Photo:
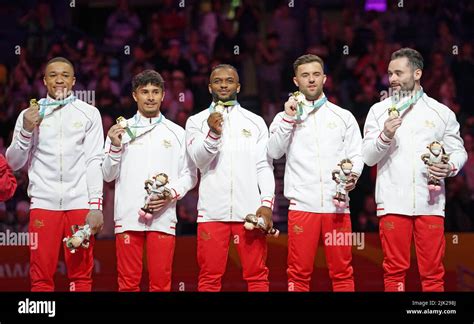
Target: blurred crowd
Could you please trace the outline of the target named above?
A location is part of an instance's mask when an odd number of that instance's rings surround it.
[[[73,8],[68,1],[22,1],[0,6],[0,59],[0,153],[4,154],[10,142],[15,121],[20,111],[28,106],[29,98],[45,98],[46,92],[42,79],[45,62],[55,56],[65,56],[74,63],[76,76],[75,91],[86,91],[88,98],[101,111],[105,134],[118,116],[130,117],[137,111],[131,95],[131,78],[146,68],[156,69],[164,76],[166,96],[161,108],[165,116],[184,127],[188,117],[208,107],[211,99],[208,90],[208,79],[212,67],[220,63],[230,63],[238,68],[242,88],[238,98],[241,105],[261,115],[269,125],[275,114],[281,110],[289,92],[297,90],[292,81],[294,59],[305,53],[312,53],[324,58],[327,78],[325,93],[330,101],[352,111],[362,128],[371,105],[380,100],[388,87],[387,67],[391,52],[407,45],[420,51],[426,60],[421,85],[429,95],[451,108],[457,115],[469,159],[460,175],[447,181],[446,231],[474,231],[474,189],[474,116],[472,112],[474,93],[470,88],[474,81],[474,3],[468,0],[452,1],[391,1],[383,8],[384,1],[316,1],[186,0],[140,1],[140,6],[133,6],[131,1],[114,1],[76,1]],[[374,199],[375,170],[366,167],[356,189],[350,194],[353,231],[376,231],[378,227]],[[26,231],[28,222],[27,172],[22,170],[16,173],[19,184],[15,197],[6,203],[0,203],[0,230]],[[198,190],[194,189],[179,202],[177,234],[194,234],[196,226]],[[277,228],[285,230],[288,203],[283,195],[284,158],[275,162],[277,199],[274,214]],[[99,235],[104,238],[113,237],[113,217],[114,183],[104,185],[105,230]],[[371,2],[379,4],[378,10],[369,10]]]

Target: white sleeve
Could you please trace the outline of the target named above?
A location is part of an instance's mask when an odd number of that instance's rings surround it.
[[[353,165],[353,172],[360,176],[364,167],[364,163],[362,157],[362,137],[360,131],[359,126],[354,116],[351,114],[348,122],[348,126],[346,130],[345,138],[346,146],[346,153],[348,158],[352,161]]]
[[[451,172],[448,176],[455,176],[464,165],[467,160],[467,153],[464,147],[464,144],[459,131],[460,126],[453,111],[450,111],[446,128],[442,140],[445,151],[450,156],[449,163],[451,167]]]
[[[365,123],[364,130],[364,136],[362,144],[362,153],[363,161],[369,166],[373,166],[379,162],[386,154],[391,144],[392,140],[385,136],[381,130],[375,117],[372,107],[369,112]]]
[[[92,209],[101,209],[101,202],[103,194],[103,177],[101,167],[103,159],[103,152],[104,142],[102,122],[100,114],[98,110],[94,110],[90,126],[86,131],[85,139],[83,145],[86,162],[86,179],[87,183],[90,207]]]
[[[195,164],[191,160],[187,152],[186,147],[185,136],[183,136],[182,141],[182,145],[180,150],[179,167],[179,177],[174,181],[170,181],[169,187],[173,194],[173,198],[178,200],[183,198],[185,194],[195,186],[197,182],[197,170]]]
[[[284,113],[282,114],[277,114],[274,119],[270,127],[270,137],[268,141],[268,152],[269,156],[273,159],[278,159],[287,153],[288,146],[293,133],[293,131],[295,124],[294,118]]]
[[[189,156],[198,168],[202,170],[210,164],[215,157],[219,151],[221,146],[222,140],[220,135],[214,134],[211,130],[205,135],[198,126],[194,122],[192,118],[188,118],[186,125],[186,141],[187,149]]]
[[[23,117],[25,110],[19,114],[16,122],[11,145],[8,148],[6,152],[6,158],[11,168],[16,171],[22,168],[27,162],[32,145],[33,140],[34,132],[29,132],[23,129]]]
[[[257,154],[258,158],[256,168],[257,166],[257,180],[260,191],[260,195],[262,206],[273,208],[275,188],[275,183],[273,171],[273,161],[267,153],[268,135],[268,130],[262,118],[261,122],[259,138],[257,140],[257,146],[256,144]]]
[[[122,152],[122,147],[117,147],[111,144],[111,141],[109,137],[107,137],[105,143],[104,152],[105,156],[104,160],[102,164],[102,171],[103,177],[106,182],[111,182],[117,179],[119,175],[121,162]]]

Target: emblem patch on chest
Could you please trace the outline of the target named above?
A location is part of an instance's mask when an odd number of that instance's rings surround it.
[[[82,128],[83,126],[82,122],[78,121],[77,121],[73,123],[72,126],[73,128],[78,129]]]
[[[246,129],[242,129],[242,135],[247,138],[251,137],[252,135],[251,131]]]
[[[163,145],[165,148],[169,148],[172,147],[172,144],[170,140],[165,140],[167,139],[163,140]]]
[[[433,121],[425,120],[425,127],[430,128],[435,128],[435,125]]]

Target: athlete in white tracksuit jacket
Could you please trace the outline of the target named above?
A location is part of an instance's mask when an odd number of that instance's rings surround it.
[[[106,153],[102,168],[105,181],[115,181],[115,205],[114,212],[118,269],[118,282],[120,291],[138,291],[142,272],[142,253],[145,243],[147,248],[147,261],[150,280],[149,291],[169,291],[171,287],[172,264],[175,244],[175,229],[177,221],[176,210],[176,201],[184,196],[197,182],[196,169],[186,152],[184,129],[164,117],[160,112],[161,103],[164,97],[163,80],[157,71],[147,70],[133,77],[133,95],[139,109],[134,117],[127,120],[127,130],[117,124],[109,131],[105,146]],[[166,186],[172,194],[169,200],[149,204],[154,209],[151,220],[139,217],[138,213],[143,204],[146,193],[143,182],[160,173],[165,173],[168,177],[169,182]]]
[[[186,139],[189,155],[201,172],[201,180],[199,190],[198,215],[198,262],[200,269],[198,290],[203,291],[219,291],[221,287],[221,278],[225,271],[230,238],[236,245],[242,264],[244,278],[247,282],[249,291],[269,291],[268,270],[265,264],[267,247],[265,235],[258,230],[246,231],[243,226],[245,215],[256,214],[263,217],[270,227],[275,185],[271,160],[267,157],[266,148],[268,137],[268,130],[263,119],[240,106],[235,99],[240,86],[235,68],[229,65],[218,65],[211,74],[209,89],[215,101],[209,108],[189,118],[186,125]],[[215,111],[218,107],[223,108],[222,112]]]
[[[98,109],[76,98],[71,91],[75,82],[73,64],[65,58],[59,57],[50,60],[46,65],[44,81],[48,91],[48,98],[41,99],[38,106],[33,105],[20,113],[16,123],[12,142],[6,153],[7,161],[15,171],[27,165],[29,179],[28,194],[31,200],[29,231],[37,234],[40,248],[30,251],[30,274],[32,291],[54,291],[53,279],[63,238],[71,235],[71,226],[89,224],[94,234],[100,230],[103,224],[102,209],[102,195],[103,181],[100,167],[103,157],[103,132],[101,118]],[[71,291],[90,291],[92,286],[93,252],[94,240],[92,236],[89,249],[81,249],[76,253],[72,254],[65,248],[65,258]]]
[[[410,249],[412,237],[414,238],[423,291],[442,291],[444,287],[444,268],[442,262],[445,248],[444,231],[445,201],[444,178],[455,176],[466,162],[467,156],[459,131],[459,124],[454,113],[447,107],[424,93],[420,85],[423,66],[423,58],[416,50],[406,48],[393,52],[388,69],[390,85],[397,94],[409,94],[401,100],[391,101],[398,96],[392,96],[372,106],[366,119],[362,152],[365,163],[371,166],[377,165],[377,176],[375,197],[377,206],[377,214],[380,218],[379,226],[384,258],[383,264],[385,291],[405,291],[405,274],[410,266]],[[435,140],[442,142],[450,159],[448,164],[439,163],[429,167],[424,164],[421,157],[425,152],[426,146]],[[430,174],[441,181],[441,191],[429,193],[428,178]],[[395,105],[401,117],[389,117],[388,110]]]
[[[332,172],[342,160],[349,158],[353,164],[352,172],[349,176],[350,183],[344,187],[348,191],[352,190],[363,169],[363,163],[361,155],[361,146],[362,140],[359,127],[353,115],[348,111],[328,101],[323,92],[323,85],[326,79],[322,60],[318,56],[309,54],[299,57],[294,64],[295,77],[294,82],[299,88],[301,94],[291,97],[285,104],[285,111],[277,114],[270,127],[270,138],[268,144],[268,153],[271,158],[279,159],[286,153],[286,163],[284,181],[284,193],[286,198],[290,200],[288,219],[288,291],[308,291],[319,239],[322,237],[324,244],[329,271],[334,291],[354,291],[353,271],[351,264],[351,245],[335,245],[328,242],[335,242],[335,235],[343,233],[351,233],[351,226],[349,205],[342,207],[336,206],[333,201],[337,186],[332,177]]]

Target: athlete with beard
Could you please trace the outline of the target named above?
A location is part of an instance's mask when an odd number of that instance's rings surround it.
[[[423,291],[444,291],[444,268],[442,262],[445,249],[444,227],[445,205],[444,178],[455,176],[466,162],[467,156],[459,131],[459,124],[454,113],[447,107],[424,93],[420,83],[423,67],[423,59],[420,53],[411,48],[402,48],[392,54],[388,69],[389,80],[392,91],[392,96],[372,106],[365,122],[362,154],[365,163],[371,166],[377,165],[376,195],[377,215],[380,216],[379,229],[384,256],[383,262],[385,291],[405,291],[405,275],[410,266],[410,253],[412,237],[414,238],[418,265]],[[427,145],[436,140],[443,143],[446,152],[450,157],[449,164],[437,163],[427,167],[421,159]],[[427,180],[429,175],[441,181],[441,191],[430,193]]]
[[[286,165],[284,181],[284,195],[290,202],[288,217],[288,291],[309,291],[312,272],[319,239],[323,239],[326,258],[334,291],[354,291],[351,245],[343,245],[333,244],[337,235],[351,232],[351,224],[348,197],[344,205],[334,204],[333,199],[336,193],[336,186],[332,178],[332,171],[345,159],[350,159],[353,164],[352,172],[348,176],[348,182],[345,187],[346,192],[353,190],[363,168],[361,153],[362,139],[358,125],[353,115],[348,111],[328,101],[322,89],[326,79],[323,60],[315,55],[308,54],[300,57],[294,62],[294,82],[300,92],[292,95],[284,105],[284,111],[277,114],[270,127],[270,137],[268,145],[268,153],[271,158],[279,159],[286,153]]]
[[[243,108],[237,101],[237,94],[240,90],[239,75],[232,65],[220,64],[211,71],[209,89],[213,100],[208,108],[188,119],[186,126],[186,140],[188,153],[201,173],[198,207],[197,256],[200,269],[198,291],[221,291],[221,280],[226,268],[229,245],[231,238],[236,247],[241,261],[243,272],[249,291],[269,291],[268,270],[266,263],[267,246],[265,234],[261,231],[246,231],[243,226],[245,217],[249,214],[254,214],[264,219],[268,229],[272,228],[272,212],[275,186],[271,159],[267,158],[266,149],[268,138],[268,129],[261,117]]]

